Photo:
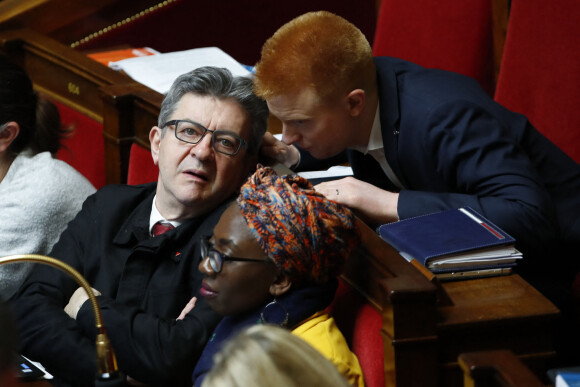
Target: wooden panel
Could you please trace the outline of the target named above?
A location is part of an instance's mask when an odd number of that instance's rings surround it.
[[[0,4],[0,25],[3,29],[26,28],[30,28],[47,35],[51,32],[65,25],[77,22],[91,14],[96,12],[103,7],[118,0],[94,0],[89,2],[70,0],[35,0],[31,1],[13,0],[3,0]]]
[[[69,0],[1,0],[0,5],[0,30],[17,29],[25,28],[33,30],[68,45],[82,38],[128,18],[163,1],[158,0],[93,0],[89,1]]]
[[[443,287],[454,305],[438,307],[439,320],[437,324],[438,346],[438,358],[440,365],[441,386],[460,386],[461,372],[457,363],[459,353],[495,349],[509,349],[540,373],[545,370],[548,361],[555,356],[553,344],[553,325],[560,311],[534,288],[519,276],[513,275],[445,283]]]
[[[0,50],[17,62],[23,67],[33,81],[35,88],[55,99],[102,123],[102,103],[98,96],[98,87],[109,84],[120,84],[132,82],[129,77],[113,70],[53,40],[31,30],[22,30],[0,31]]]

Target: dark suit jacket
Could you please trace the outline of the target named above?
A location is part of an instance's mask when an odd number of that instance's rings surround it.
[[[377,57],[375,61],[378,77],[380,116],[385,154],[388,162],[405,188],[400,191],[398,210],[400,219],[462,206],[469,206],[496,223],[517,239],[519,247],[526,252],[549,251],[557,239],[578,244],[580,240],[580,166],[537,131],[524,116],[507,110],[492,100],[472,78],[445,71],[426,69],[406,61],[387,57]],[[354,150],[346,151],[355,177],[388,190],[397,191],[374,159]]]
[[[152,385],[191,385],[191,373],[204,345],[220,318],[200,299],[193,310],[180,322],[174,321],[188,301],[196,295],[201,284],[202,275],[198,269],[200,258],[199,238],[210,234],[225,205],[203,218],[188,220],[179,227],[155,238],[149,236],[149,220],[156,183],[139,186],[106,186],[87,199],[81,211],[64,232],[50,255],[72,265],[86,278],[90,285],[102,293],[98,298],[102,311],[105,328],[116,353],[120,369],[129,376]],[[39,361],[62,382],[84,386],[93,384],[96,372],[95,353],[95,333],[93,313],[88,302],[80,309],[76,321],[66,315],[62,310],[78,286],[72,279],[51,267],[37,266],[12,303],[21,333],[22,352],[33,359]]]

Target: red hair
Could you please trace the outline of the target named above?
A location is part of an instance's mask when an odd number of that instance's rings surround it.
[[[325,11],[307,13],[296,18],[284,25],[270,38],[264,44],[260,60],[256,66],[255,80],[255,94],[266,99],[270,97],[311,87],[319,97],[323,98],[357,88],[361,88],[366,91],[375,84],[375,72],[371,46],[362,32],[355,26],[343,18]]]

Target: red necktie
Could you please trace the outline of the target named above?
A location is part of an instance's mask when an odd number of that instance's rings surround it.
[[[162,234],[170,230],[174,229],[174,227],[172,224],[163,222],[158,222],[154,224],[152,232],[153,232],[153,236],[157,236]]]

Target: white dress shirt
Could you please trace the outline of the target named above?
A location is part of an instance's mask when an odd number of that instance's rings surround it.
[[[365,154],[369,154],[378,162],[385,173],[394,185],[400,189],[404,188],[400,181],[391,168],[386,159],[384,151],[384,147],[382,137],[379,106],[377,106],[376,112],[368,144],[366,148],[362,147],[353,147],[351,148]]]

